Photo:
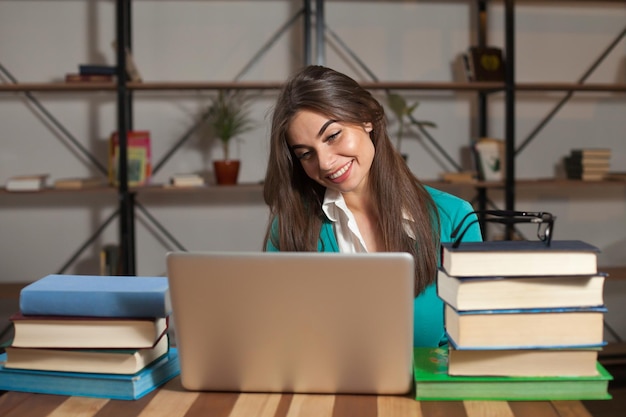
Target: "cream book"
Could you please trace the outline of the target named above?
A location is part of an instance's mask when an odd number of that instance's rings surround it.
[[[38,191],[43,190],[46,186],[46,181],[50,174],[32,174],[30,175],[22,175],[10,177],[7,181],[5,187],[7,191],[15,192],[26,191]]]

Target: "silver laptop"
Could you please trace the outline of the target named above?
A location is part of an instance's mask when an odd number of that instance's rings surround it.
[[[182,386],[189,390],[202,391],[401,394],[407,393],[412,385],[413,297],[413,259],[409,254],[393,253],[355,254],[231,252],[170,252],[166,257],[176,341],[180,357]]]

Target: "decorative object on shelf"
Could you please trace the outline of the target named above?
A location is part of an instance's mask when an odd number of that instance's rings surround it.
[[[419,104],[419,102],[416,102],[409,106],[404,97],[396,93],[389,93],[388,95],[387,102],[391,110],[397,118],[398,122],[398,129],[396,143],[396,149],[402,154],[401,148],[405,125],[405,118],[408,118],[409,122],[412,124],[422,128],[429,127],[437,127],[433,122],[416,120],[412,114]],[[406,160],[406,154],[403,155]]]
[[[503,139],[490,138],[484,137],[475,142],[474,147],[476,159],[477,169],[479,173],[479,179],[485,181],[500,181],[504,179],[505,145]]]
[[[215,172],[216,181],[218,185],[236,184],[240,166],[240,161],[235,159],[231,159],[230,150],[231,141],[243,133],[247,132],[253,128],[253,122],[249,114],[249,104],[246,97],[236,92],[220,91],[217,96],[212,101],[207,114],[207,121],[212,137],[220,140],[223,151],[224,159],[220,160],[214,160],[213,164]]]
[[[141,82],[143,81],[130,49],[127,46],[125,56],[125,61],[126,71],[129,81],[134,82]],[[113,48],[117,53],[117,42],[115,39],[112,43]]]
[[[151,144],[149,131],[129,131],[127,134],[127,160],[128,168],[127,175],[128,185],[133,186],[144,185],[150,178],[152,169],[151,164]],[[109,180],[111,184],[117,185],[119,176],[118,166],[119,152],[119,140],[118,133],[114,132],[111,136],[109,146]]]
[[[15,192],[20,192],[39,191],[43,190],[46,186],[46,181],[50,174],[33,174],[31,175],[22,175],[10,177],[7,181],[5,187],[6,191]]]
[[[469,48],[468,60],[469,64],[469,72],[473,81],[490,82],[503,82],[505,79],[505,70],[502,49],[497,47],[489,46],[479,47],[475,46]]]

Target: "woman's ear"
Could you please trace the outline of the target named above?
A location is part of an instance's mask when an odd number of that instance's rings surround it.
[[[366,122],[368,123],[364,123],[364,130],[368,133],[372,132],[373,128],[373,126],[371,122]]]

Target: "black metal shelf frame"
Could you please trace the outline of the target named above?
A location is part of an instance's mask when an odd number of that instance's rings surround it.
[[[127,83],[126,70],[126,50],[132,50],[132,0],[116,0],[116,32],[118,48],[116,53],[117,73],[115,88],[117,99],[117,127],[120,143],[119,166],[119,185],[117,189],[118,208],[70,258],[61,269],[60,274],[88,247],[115,217],[119,217],[119,242],[121,253],[121,274],[136,275],[135,217],[137,210],[181,251],[185,247],[136,200],[136,192],[128,187],[127,156],[127,133],[133,127],[133,93],[138,90]],[[515,172],[515,158],[538,134],[574,94],[575,89],[562,89],[567,93],[525,139],[516,148],[515,127],[515,113],[516,91],[524,90],[524,86],[515,86],[515,0],[502,0],[504,7],[504,44],[506,75],[503,89],[476,89],[477,121],[477,135],[488,136],[488,105],[489,95],[496,91],[505,91],[505,148],[506,169],[504,181],[504,202],[506,210],[514,210],[516,189]],[[280,27],[234,78],[233,84],[238,83],[243,76],[288,29],[301,18],[303,19],[303,64],[325,64],[325,44],[331,38],[372,79],[372,86],[380,81],[367,66],[325,22],[325,0],[302,0],[302,8]],[[107,168],[75,139],[68,130],[44,107],[30,91],[24,91],[25,96],[72,144],[82,154],[103,174],[107,175]],[[480,46],[488,45],[487,21],[489,0],[476,0],[474,9],[477,38],[475,42]],[[591,65],[576,83],[581,87],[593,72],[626,35],[625,27]],[[154,166],[154,173],[158,172],[171,157],[193,134],[202,122],[202,117],[195,125],[191,126]],[[460,165],[451,157],[446,152],[430,134],[418,124],[421,134],[455,169],[460,170]],[[488,187],[477,185],[475,202],[482,211],[489,205],[495,206],[487,196]],[[0,63],[0,72],[14,84],[18,83],[14,76]],[[507,237],[512,237],[513,229],[507,227]]]

